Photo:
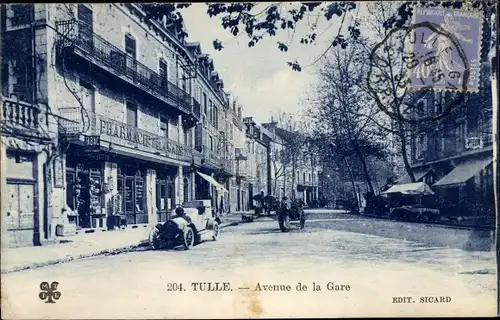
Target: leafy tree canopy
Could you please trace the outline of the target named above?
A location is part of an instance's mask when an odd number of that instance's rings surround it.
[[[244,34],[248,37],[248,47],[255,47],[259,41],[267,37],[273,37],[284,31],[294,31],[300,21],[313,20],[314,22],[308,23],[309,29],[306,35],[300,38],[299,43],[305,45],[316,42],[322,30],[318,30],[318,26],[321,19],[329,21],[340,18],[340,24],[338,30],[334,35],[327,50],[338,46],[345,49],[351,40],[357,39],[361,34],[359,22],[356,15],[358,4],[354,2],[306,2],[284,3],[269,3],[263,9],[254,2],[246,3],[204,3],[207,7],[207,14],[210,18],[217,17],[221,19],[221,27],[235,37]],[[493,7],[497,1],[482,1],[476,0],[467,2],[460,1],[412,1],[400,2],[396,14],[390,17],[383,23],[383,27],[389,29],[405,25],[413,14],[413,10],[418,7],[436,7],[460,9],[467,4],[475,8]],[[190,7],[192,3],[174,3],[162,4],[142,4],[150,19],[162,20],[166,17],[170,27],[177,31],[178,35],[183,38],[189,36],[186,32],[182,15],[182,9]],[[288,61],[287,63],[294,71],[301,71],[303,66],[297,61]],[[285,52],[289,50],[290,43],[277,42],[277,49]],[[219,51],[224,49],[224,44],[218,39],[213,39],[213,47]],[[348,15],[352,19],[345,19]],[[348,21],[348,25],[344,25]]]

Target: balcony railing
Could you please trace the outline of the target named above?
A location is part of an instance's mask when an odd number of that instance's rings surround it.
[[[41,139],[51,139],[48,135],[48,112],[46,108],[9,98],[4,98],[2,104],[3,109],[1,123],[2,123],[1,134],[7,136],[15,136],[24,139],[30,137],[35,137]]]
[[[204,147],[202,153],[206,162],[211,165],[218,168],[221,166],[220,159],[220,157],[213,151],[206,147]]]
[[[168,138],[126,124],[121,122],[96,113],[85,111],[79,108],[62,108],[58,110],[62,119],[60,122],[64,129],[66,134],[75,134],[96,135],[100,136],[102,140],[116,145],[128,147],[182,161],[191,162],[193,155],[193,149]]]
[[[113,73],[119,76],[123,76],[140,88],[150,92],[153,95],[174,104],[178,108],[187,113],[191,113],[191,98],[189,94],[154,71],[127,54],[121,49],[113,45],[101,37],[92,32],[91,28],[83,22],[74,20],[69,20],[65,21],[60,21],[56,23],[58,34],[57,42],[59,46],[77,48],[84,52],[84,56],[92,58],[101,63]]]
[[[234,170],[233,166],[233,162],[231,159],[221,158],[220,162],[221,164],[221,169],[228,173],[233,174],[235,170]]]

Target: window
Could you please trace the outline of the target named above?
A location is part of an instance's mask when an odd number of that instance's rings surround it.
[[[81,100],[82,98],[82,103],[85,109],[91,111],[91,112],[95,112],[95,90],[93,85],[82,80],[80,80],[81,91],[82,95]]]
[[[169,137],[168,130],[168,119],[164,118],[165,117],[160,117],[160,133],[162,137],[168,138]]]
[[[136,58],[136,42],[134,38],[129,34],[126,34],[125,37],[125,50],[127,54],[134,58]]]
[[[416,159],[419,160],[423,158],[424,154],[424,153],[427,149],[427,136],[424,134],[422,133],[418,135],[416,145]]]
[[[83,4],[78,4],[78,22],[79,20],[78,29],[78,33],[83,45],[90,47],[94,46],[93,45],[93,11]]]
[[[31,4],[19,4],[17,5],[11,5],[11,9],[13,13],[13,15],[11,19],[11,26],[16,26],[29,24],[31,22],[33,9],[33,5]]]
[[[306,181],[306,174],[304,171],[303,176],[303,183],[307,182]]]
[[[129,126],[136,127],[138,126],[137,119],[137,105],[128,101],[127,102],[127,107],[126,105],[127,111],[127,123]]]
[[[184,70],[185,69],[179,68],[179,73],[178,77],[179,81],[179,87],[184,91],[186,91],[186,78]]]
[[[311,182],[311,175],[309,172],[308,177],[308,181]]]
[[[212,102],[213,101],[209,100],[208,109],[207,114],[208,112],[208,117],[210,125],[211,124],[213,124],[213,116],[212,111],[213,107]]]
[[[422,118],[426,116],[427,110],[426,111],[427,104],[425,100],[419,100],[417,103],[417,107],[415,111],[417,117]]]
[[[160,84],[165,87],[168,82],[168,66],[167,61],[162,58],[160,58],[159,62],[159,66]]]
[[[215,128],[218,129],[219,129],[219,120],[218,122],[219,118],[218,120],[219,113],[218,115],[218,110],[215,106],[214,109],[214,120]]]
[[[210,135],[209,138],[209,147],[211,151],[215,150],[212,148],[214,147],[213,143],[213,139]]]
[[[206,93],[203,93],[203,112],[206,116],[207,114],[207,97]]]
[[[137,64],[136,57],[136,40],[130,34],[126,34],[125,37],[125,45],[126,59],[126,63],[127,71],[132,73],[131,74],[135,76],[135,73]]]

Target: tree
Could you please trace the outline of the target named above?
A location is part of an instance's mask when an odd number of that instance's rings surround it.
[[[315,136],[319,138],[319,144],[325,143],[335,149],[335,153],[342,158],[343,166],[347,167],[354,185],[353,173],[350,167],[355,163],[359,163],[368,186],[369,191],[374,192],[372,181],[367,162],[367,158],[374,156],[380,158],[384,157],[384,147],[379,129],[372,124],[369,120],[373,114],[377,112],[376,107],[368,101],[367,95],[360,86],[364,79],[366,70],[362,48],[358,45],[352,45],[346,50],[336,48],[328,54],[318,71],[319,85],[314,94],[313,105],[311,109],[311,119],[315,119]]]
[[[411,181],[415,182],[416,178],[412,169],[409,157],[411,142],[422,137],[433,136],[454,130],[463,123],[466,117],[465,99],[467,95],[454,92],[438,92],[432,87],[441,80],[443,66],[439,63],[441,52],[420,62],[415,57],[415,52],[407,50],[407,42],[411,37],[412,31],[409,21],[401,21],[394,23],[386,23],[396,16],[401,8],[399,4],[379,1],[367,5],[368,16],[359,22],[372,31],[369,38],[364,39],[361,37],[355,41],[363,46],[369,62],[367,78],[363,83],[362,88],[375,103],[381,113],[376,117],[371,115],[370,120],[388,134],[396,138],[396,143],[406,171]],[[432,84],[419,90],[409,90],[409,85],[414,81],[413,76],[424,72],[426,67],[429,71],[433,80]],[[452,49],[460,53],[461,49],[455,36],[450,35]],[[439,26],[427,25],[423,27],[433,30],[436,35],[440,32]],[[467,72],[459,70],[458,74],[463,74],[463,84],[467,83]],[[463,4],[443,4],[444,7],[450,6],[458,8]],[[490,10],[487,3],[482,3],[486,10]],[[467,3],[473,7],[476,3]]]
[[[277,49],[286,52],[296,41],[300,45],[307,45],[314,44],[319,38],[334,34],[329,40],[330,44],[322,55],[316,58],[309,66],[313,65],[331,49],[337,47],[345,49],[353,41],[357,40],[361,33],[360,25],[357,19],[361,3],[347,2],[312,2],[282,3],[207,3],[207,16],[220,18],[222,28],[226,30],[234,37],[238,37],[243,34],[248,37],[248,47],[254,47],[263,39],[267,37],[273,37],[278,34],[290,31],[294,34],[301,24],[306,28],[307,32],[297,40],[292,37],[287,43],[277,42]],[[186,38],[187,34],[182,15],[182,10],[192,5],[191,4],[142,4],[143,8],[148,14],[148,19],[166,20],[169,28],[177,33],[182,40]],[[402,26],[409,21],[415,8],[424,7],[462,8],[465,2],[413,1],[397,2],[397,8],[392,16],[388,16],[380,25],[388,29]],[[495,5],[495,1],[486,1],[474,0],[467,3],[475,7],[491,7]],[[287,63],[294,71],[301,71],[303,67],[299,61],[288,61]],[[218,39],[213,39],[213,45],[216,50],[223,50],[224,44]],[[337,31],[332,32],[323,32],[338,21]],[[329,24],[329,27],[321,28],[324,23]]]

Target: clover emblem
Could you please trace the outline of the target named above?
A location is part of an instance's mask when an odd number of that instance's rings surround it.
[[[52,282],[49,286],[49,282],[42,282],[40,285],[40,289],[42,290],[39,294],[39,298],[42,300],[48,300],[44,303],[55,303],[54,299],[55,300],[58,300],[61,296],[61,292],[57,291],[57,288],[59,284],[59,282]]]

